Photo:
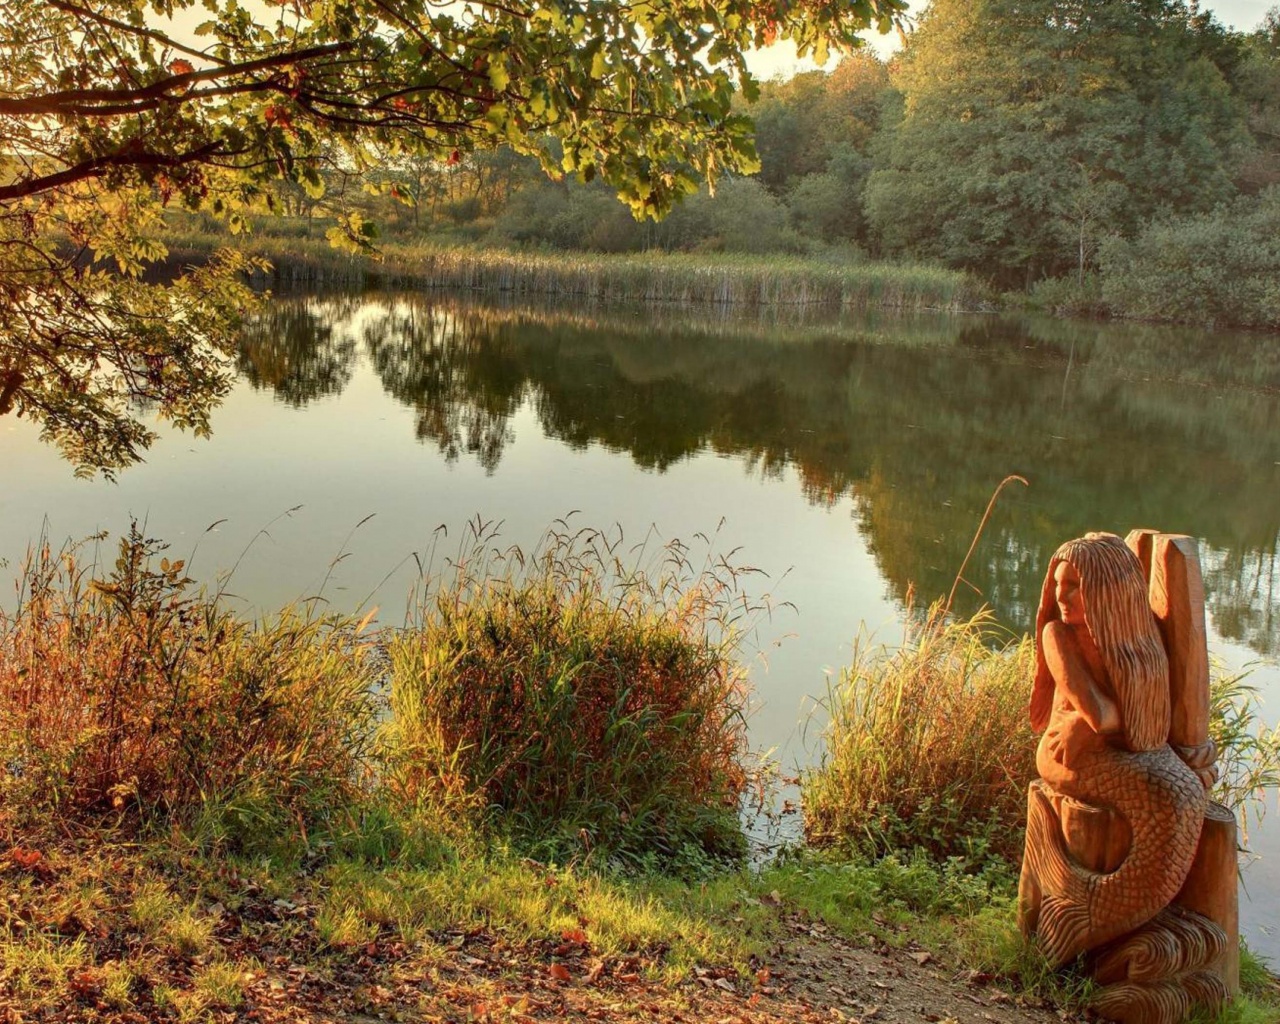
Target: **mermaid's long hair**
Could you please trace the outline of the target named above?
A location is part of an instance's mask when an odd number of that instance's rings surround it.
[[[1060,618],[1055,593],[1055,572],[1060,562],[1069,562],[1078,571],[1086,626],[1099,652],[1108,677],[1098,683],[1109,690],[1118,704],[1126,747],[1135,752],[1156,749],[1167,742],[1171,717],[1168,659],[1156,620],[1148,602],[1148,583],[1140,562],[1119,536],[1107,533],[1089,533],[1084,537],[1066,542],[1056,551],[1048,567],[1036,623],[1036,673],[1030,705],[1031,724],[1038,733],[1047,727],[1053,703],[1055,684],[1044,657],[1041,638],[1046,622]]]

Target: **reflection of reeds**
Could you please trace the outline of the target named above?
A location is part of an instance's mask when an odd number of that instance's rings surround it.
[[[1015,861],[1020,853],[1025,786],[1034,776],[1035,741],[1026,713],[1026,699],[1035,666],[1031,638],[1015,638],[997,629],[989,610],[960,621],[948,619],[937,605],[922,623],[912,626],[902,646],[893,652],[856,645],[853,660],[821,705],[829,716],[822,762],[802,779],[806,837],[817,845],[856,845],[879,852],[921,846],[938,855],[972,855],[975,839]]]
[[[243,243],[253,254],[273,260],[275,282],[296,285],[397,285],[417,288],[493,291],[526,296],[546,295],[571,296],[580,301],[759,306],[788,305],[821,305],[837,308],[876,308],[960,310],[979,308],[987,296],[982,286],[964,273],[934,267],[869,263],[846,264],[783,255],[763,256],[664,254],[609,255],[578,253],[552,254],[464,248],[441,249],[425,246],[387,245],[378,261],[334,251],[322,240],[260,236]],[[215,235],[175,233],[166,238],[173,262],[195,261],[218,244]]]
[[[702,306],[694,310],[673,304],[645,305],[633,302],[575,301],[570,306],[549,295],[516,295],[501,292],[465,293],[444,289],[434,292],[389,289],[360,294],[361,312],[373,310],[388,314],[404,311],[417,319],[430,318],[441,332],[446,327],[456,335],[462,330],[468,340],[482,332],[490,334],[503,327],[600,332],[621,340],[653,343],[655,336],[682,344],[708,339],[744,340],[772,346],[828,340],[921,348],[954,346],[961,318],[925,310],[845,311],[837,308],[808,305],[736,306]],[[292,295],[276,293],[272,306],[315,309],[329,321],[337,322],[355,313],[350,295],[300,290]]]
[[[744,771],[746,694],[743,671],[733,657],[743,600],[738,584],[739,570],[720,560],[695,569],[683,545],[668,545],[655,572],[628,566],[616,554],[618,543],[593,530],[553,532],[528,559],[517,548],[498,554],[488,528],[475,528],[471,548],[418,606],[416,620],[390,643],[393,720],[391,730],[392,776],[403,795],[418,801],[471,793],[500,814],[500,824],[526,847],[553,854],[601,852],[627,859],[675,855],[692,848],[713,855],[736,855],[742,850],[736,810],[747,780]]]

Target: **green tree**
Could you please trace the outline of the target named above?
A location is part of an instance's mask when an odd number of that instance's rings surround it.
[[[537,158],[548,173],[602,179],[640,216],[658,216],[703,181],[756,166],[746,118],[729,109],[734,88],[753,88],[743,57],[746,48],[783,37],[820,58],[873,22],[886,31],[905,6],[903,0],[648,0],[471,0],[447,6],[420,0],[283,0],[264,16],[232,0],[0,0],[0,322],[0,411],[29,416],[85,471],[116,469],[136,460],[152,434],[130,411],[141,400],[182,426],[206,432],[211,405],[227,386],[236,317],[250,299],[235,277],[246,261],[229,251],[162,288],[143,281],[145,267],[166,254],[157,237],[166,204],[211,210],[238,231],[247,212],[266,208],[274,181],[289,180],[320,193],[325,146],[338,145],[343,168],[359,172],[414,151],[457,162],[466,151],[504,145]],[[366,245],[373,231],[356,209],[336,209],[335,242]],[[186,32],[192,13],[207,20]]]
[[[755,121],[756,143],[761,165],[760,178],[775,194],[784,195],[806,176],[829,172],[832,160],[850,151],[864,155],[879,122],[884,93],[890,89],[888,69],[872,52],[856,51],[846,56],[830,74],[820,71],[804,73],[784,82],[769,82],[762,86],[759,101],[745,108]]]
[[[1214,22],[1175,0],[934,0],[910,41],[894,81],[903,94],[902,118],[878,141],[877,164],[866,185],[867,214],[885,251],[972,268],[1008,283],[1081,267],[1104,231],[1131,234],[1162,209],[1208,210],[1232,193],[1231,174],[1245,144],[1243,112],[1226,79],[1238,52]]]
[[[1247,108],[1248,126],[1255,145],[1242,167],[1237,180],[1243,192],[1253,193],[1280,184],[1280,5],[1268,11],[1261,26],[1245,40],[1244,54],[1235,76],[1236,87]]]
[[[1149,319],[1280,329],[1280,186],[1275,186],[1256,195],[1241,197],[1210,212],[1172,217],[1154,222],[1131,240],[1110,239],[1102,248],[1103,296],[1117,314]]]
[[[861,200],[866,178],[872,162],[854,149],[851,144],[837,148],[823,173],[805,175],[795,183],[789,197],[789,207],[793,224],[802,235],[829,242],[861,240],[866,233]]]
[[[760,100],[748,108],[755,124],[756,142],[761,164],[760,179],[774,194],[783,194],[793,178],[823,171],[827,159],[826,146],[819,109],[825,96],[826,76],[821,70],[797,75],[788,81],[767,83],[762,87]]]

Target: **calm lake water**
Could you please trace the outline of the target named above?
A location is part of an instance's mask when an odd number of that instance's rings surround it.
[[[966,612],[987,601],[1002,622],[1020,631],[1031,627],[1045,565],[1057,544],[1090,529],[1153,527],[1200,537],[1213,652],[1231,668],[1251,664],[1269,722],[1280,719],[1280,579],[1280,338],[985,317],[691,313],[679,310],[520,307],[438,296],[370,295],[278,299],[244,343],[239,384],[215,417],[212,441],[165,431],[147,461],[112,482],[78,480],[25,421],[1,420],[0,557],[15,563],[42,532],[57,540],[123,530],[137,516],[207,583],[235,567],[228,589],[249,609],[267,609],[319,593],[338,610],[378,605],[384,622],[398,621],[417,570],[413,555],[452,553],[472,520],[500,522],[502,543],[530,547],[558,519],[620,531],[625,543],[714,534],[715,548],[763,571],[750,587],[779,606],[757,622],[751,641],[758,703],[752,738],[790,767],[816,756],[813,700],[848,659],[857,634],[891,645],[900,638],[909,591],[923,604],[949,590],[993,488],[1009,473],[1022,473],[1031,486],[1006,489],[968,568],[956,605]],[[1280,809],[1271,793],[1268,820],[1252,831],[1241,924],[1252,946],[1280,963]]]

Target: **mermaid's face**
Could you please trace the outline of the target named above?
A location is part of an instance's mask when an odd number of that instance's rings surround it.
[[[1084,626],[1086,619],[1079,572],[1070,562],[1061,561],[1054,572],[1055,590],[1055,599],[1061,621],[1068,626]]]

